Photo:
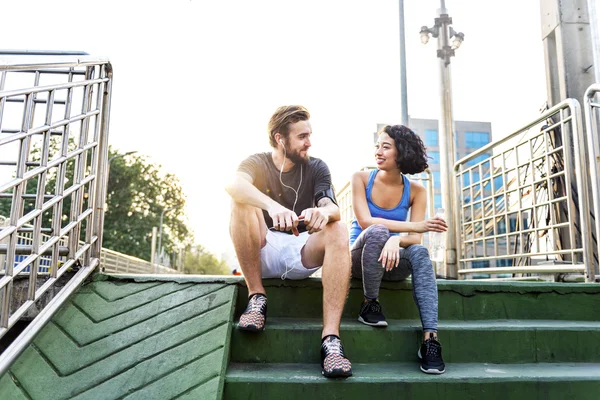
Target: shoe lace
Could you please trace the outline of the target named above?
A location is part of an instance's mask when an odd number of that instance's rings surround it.
[[[345,356],[344,355],[341,342],[339,339],[329,339],[324,341],[323,345],[325,349],[326,355],[328,356],[331,354],[339,354],[343,357]]]
[[[426,341],[426,355],[429,356],[435,357],[439,357],[441,353],[441,346],[435,339],[431,338]]]
[[[369,304],[370,311],[375,313],[379,313],[381,312],[381,308],[380,304],[376,301],[371,301]]]
[[[262,296],[254,296],[250,299],[249,304],[249,312],[258,312],[262,313],[267,300],[266,297]]]

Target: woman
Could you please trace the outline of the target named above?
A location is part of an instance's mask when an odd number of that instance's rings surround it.
[[[446,222],[438,216],[424,221],[426,207],[427,193],[423,186],[408,180],[404,173],[409,174],[419,173],[428,168],[427,157],[422,140],[410,129],[402,125],[386,126],[380,131],[375,153],[377,170],[356,172],[352,179],[352,199],[355,218],[352,223],[350,233],[353,277],[363,280],[364,300],[359,313],[359,321],[372,326],[383,327],[387,326],[378,298],[381,281],[402,281],[412,273],[413,296],[419,310],[424,334],[424,339],[418,354],[421,359],[421,370],[427,373],[440,374],[445,372],[445,367],[441,354],[441,346],[437,339],[438,303],[436,280],[432,264],[427,249],[420,244],[422,232],[443,232],[447,230]],[[410,208],[410,222],[405,221]],[[400,236],[401,232],[409,235]]]

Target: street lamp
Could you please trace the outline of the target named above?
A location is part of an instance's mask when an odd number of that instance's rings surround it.
[[[109,178],[111,163],[114,159],[124,157],[138,152],[136,151],[132,151],[122,154],[117,154],[109,158],[107,168],[106,181],[105,183],[106,187],[108,186]],[[108,194],[108,189],[107,192]]]
[[[172,210],[175,208],[174,206],[163,210],[161,213],[159,228],[159,238],[157,251],[160,253],[162,249],[161,247],[162,243],[162,230],[163,220],[164,214],[168,211]]]
[[[464,40],[464,33],[455,31],[451,26],[452,20],[445,6],[445,0],[441,0],[441,6],[438,12],[438,17],[434,19],[434,27],[422,26],[420,33],[421,42],[426,45],[429,41],[430,36],[438,39],[438,45],[437,56],[440,60],[440,98],[441,112],[439,128],[440,171],[442,194],[442,205],[444,209],[449,211],[445,216],[449,229],[446,235],[446,253],[444,258],[446,269],[445,276],[457,278],[457,233],[456,196],[456,181],[454,177],[454,165],[455,159],[454,138],[450,65],[451,59]]]

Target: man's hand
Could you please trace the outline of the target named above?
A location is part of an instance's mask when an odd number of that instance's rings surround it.
[[[298,217],[296,213],[276,203],[276,206],[268,209],[269,216],[273,219],[273,229],[281,231],[292,231],[294,235],[298,236],[299,234],[297,229],[298,223]]]
[[[309,234],[315,233],[323,230],[329,221],[329,216],[323,212],[320,208],[309,208],[302,211],[301,215],[304,219]]]
[[[435,216],[427,220],[416,222],[415,223],[414,231],[418,233],[431,232],[443,232],[447,231],[448,227],[444,219],[437,216]]]
[[[390,271],[394,268],[398,266],[399,262],[399,252],[400,236],[395,235],[389,238],[383,248],[378,261],[382,262],[382,266],[386,271]]]

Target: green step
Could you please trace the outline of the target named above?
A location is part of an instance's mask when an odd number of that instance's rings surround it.
[[[600,362],[600,322],[579,321],[527,320],[487,320],[469,321],[441,320],[439,324],[439,335],[443,348],[443,357],[446,362],[468,363],[473,362],[507,363],[562,362]],[[320,341],[322,326],[322,319],[269,318],[264,333],[253,333],[234,329],[232,333],[231,361],[244,363],[320,363]],[[403,362],[416,360],[416,353],[422,340],[421,323],[417,320],[388,320],[389,326],[385,328],[376,328],[364,325],[355,319],[343,319],[341,326],[341,334],[346,352],[352,362],[362,363],[379,362]]]
[[[353,364],[354,376],[347,379],[328,379],[321,376],[320,364],[292,364],[231,364],[227,372],[224,398],[228,400],[298,399],[367,399],[375,397],[382,399],[459,399],[512,400],[519,399],[532,400],[563,399],[597,400],[600,392],[600,364],[574,364],[570,363],[538,364],[449,364],[444,375],[429,375],[422,373],[415,363],[393,363]]]
[[[568,284],[541,282],[483,282],[438,280],[439,306],[439,318],[443,320],[522,319],[600,321],[600,284]],[[299,281],[272,279],[263,281],[269,301],[268,306],[269,317],[315,318],[322,315],[322,287],[320,278],[311,278]],[[383,282],[380,298],[386,317],[393,319],[418,319],[419,315],[413,299],[410,280],[403,282]],[[363,296],[362,281],[352,279],[348,300],[342,315],[347,318],[354,318],[358,312]],[[238,281],[242,284],[239,291],[236,308],[237,316],[243,312],[247,303],[247,291],[242,281]]]
[[[163,281],[140,283],[133,279],[99,276],[75,292],[62,307],[0,379],[0,399],[122,399],[218,399],[222,397],[224,375],[229,357],[229,342],[237,287],[226,283],[202,282],[175,282]]]

